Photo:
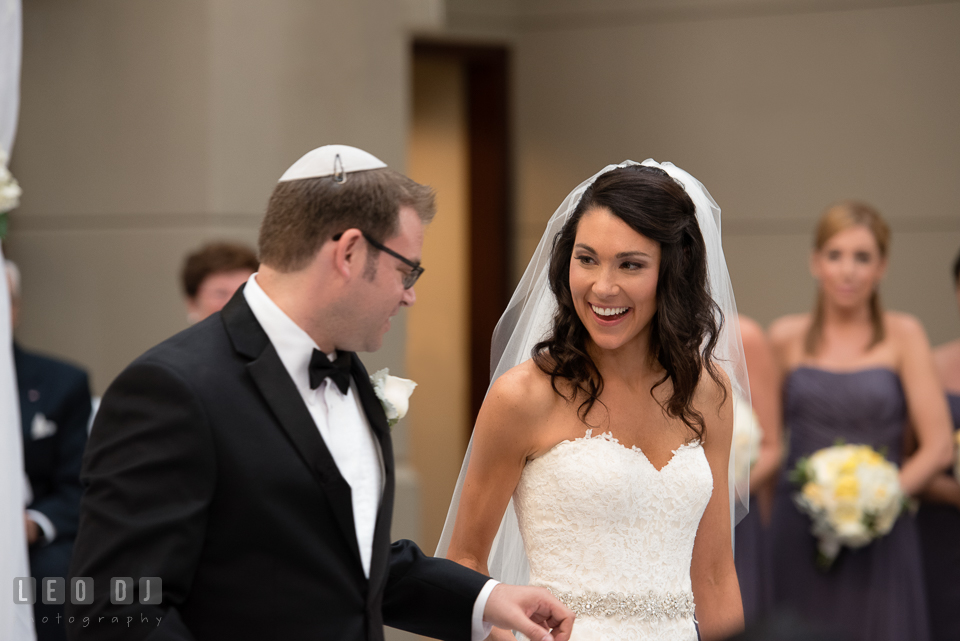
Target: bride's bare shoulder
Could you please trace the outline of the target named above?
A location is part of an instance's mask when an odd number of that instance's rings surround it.
[[[515,452],[525,460],[536,458],[576,431],[571,425],[581,425],[574,405],[571,410],[571,400],[557,392],[554,388],[549,374],[540,369],[533,360],[528,360],[511,369],[498,378],[488,393],[477,419],[474,444],[481,441],[496,448],[505,455]],[[565,379],[557,378],[557,385],[562,393],[571,384]]]
[[[732,393],[731,383],[728,374],[718,365],[714,363],[713,374],[704,366],[694,396],[694,405],[701,411],[705,408],[714,408],[714,413],[720,405],[727,403]]]
[[[488,393],[486,401],[513,412],[541,414],[553,404],[557,395],[552,388],[550,376],[541,370],[531,358],[510,369],[497,379]]]

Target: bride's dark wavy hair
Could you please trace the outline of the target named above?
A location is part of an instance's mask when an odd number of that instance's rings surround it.
[[[723,320],[719,308],[710,295],[708,286],[706,249],[696,216],[695,205],[680,183],[659,168],[635,165],[616,169],[600,175],[584,193],[576,208],[554,240],[548,279],[558,303],[550,335],[533,348],[533,360],[543,372],[551,376],[552,387],[557,394],[572,401],[581,393],[587,398],[579,405],[578,414],[583,422],[603,391],[603,378],[586,349],[587,330],[575,311],[570,288],[569,273],[578,225],[585,212],[600,207],[607,209],[638,233],[659,243],[661,251],[657,288],[657,309],[652,319],[651,350],[666,373],[651,388],[650,393],[668,380],[672,380],[673,392],[662,406],[668,415],[680,419],[702,440],[705,430],[704,417],[692,404],[704,368],[726,396],[726,389],[713,357]],[[558,379],[565,379],[573,385],[569,397],[558,388]]]

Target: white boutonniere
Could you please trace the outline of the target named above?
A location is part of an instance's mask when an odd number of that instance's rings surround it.
[[[370,378],[376,395],[381,402],[388,420],[388,424],[391,428],[402,418],[406,415],[409,407],[409,398],[417,384],[411,380],[389,375],[389,368],[384,368],[373,374]]]

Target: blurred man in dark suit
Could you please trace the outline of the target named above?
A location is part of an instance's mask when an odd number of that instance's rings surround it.
[[[24,465],[29,483],[30,495],[26,501],[25,520],[31,575],[38,581],[38,592],[42,577],[67,577],[72,549],[78,526],[80,501],[82,493],[79,476],[91,410],[91,398],[87,374],[83,370],[59,360],[26,351],[15,342],[13,348],[23,432]],[[39,597],[35,606],[38,641],[66,639],[62,605],[46,605]],[[16,329],[19,318],[20,289],[19,272],[14,264],[7,260],[6,269],[11,295],[11,324]]]

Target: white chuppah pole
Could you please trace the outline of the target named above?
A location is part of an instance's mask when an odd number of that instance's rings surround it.
[[[27,554],[24,514],[25,491],[20,414],[13,359],[10,305],[7,277],[4,271],[0,276],[0,638],[16,641],[33,641],[35,637],[33,623],[33,606],[16,603],[15,577],[30,577]],[[3,265],[3,254],[0,248],[0,265]],[[34,596],[40,597],[39,585]]]
[[[20,415],[13,360],[10,300],[5,270],[0,280],[0,637],[14,641],[31,641],[35,639],[32,606],[15,603],[15,577],[29,577],[24,517],[24,499],[25,495]],[[19,106],[19,86],[21,62],[22,10],[21,0],[0,0],[0,148],[9,156],[15,136]],[[0,248],[0,266],[4,263]]]
[[[13,146],[17,126],[19,107],[22,40],[22,9],[21,0],[0,0],[0,149],[4,150],[9,158]]]

